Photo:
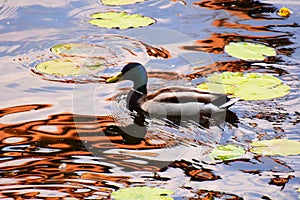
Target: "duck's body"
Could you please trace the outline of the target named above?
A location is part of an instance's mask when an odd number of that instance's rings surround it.
[[[179,116],[183,116],[205,114],[211,114],[211,113],[224,111],[229,105],[224,103],[230,102],[230,106],[234,103],[228,99],[226,95],[214,93],[210,93],[206,91],[202,91],[195,89],[184,87],[168,87],[160,90],[152,94],[146,96],[141,102],[140,106],[142,110],[147,112],[147,113],[160,115]]]
[[[127,108],[130,110],[142,111],[153,115],[174,116],[184,116],[204,114],[210,114],[223,111],[235,103],[239,99],[229,99],[226,95],[207,91],[185,87],[169,87],[161,89],[152,94],[147,95],[147,74],[144,66],[138,63],[128,63],[119,74],[107,80],[108,83],[117,81],[121,79],[126,80],[130,80],[134,82],[133,89],[128,93],[127,100]]]

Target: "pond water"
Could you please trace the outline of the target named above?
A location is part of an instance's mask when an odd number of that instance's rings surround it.
[[[0,199],[111,199],[110,193],[121,188],[143,186],[166,188],[174,191],[173,199],[299,199],[300,177],[299,179],[300,164],[299,155],[278,156],[261,155],[249,152],[251,141],[286,138],[290,140],[299,141],[300,99],[299,91],[300,85],[300,4],[297,0],[283,1],[237,1],[229,0],[215,1],[150,0],[132,5],[116,6],[106,6],[97,1],[63,0],[65,1],[0,0],[0,79],[1,85],[0,134]],[[208,75],[215,72],[229,71],[240,72],[262,72],[278,76],[283,82],[291,87],[290,93],[284,97],[272,100],[254,101],[240,101],[230,108],[227,116],[204,117],[199,123],[185,118],[175,121],[167,119],[147,117],[147,126],[140,131],[147,131],[146,137],[134,144],[124,143],[122,137],[115,132],[115,127],[124,127],[139,119],[133,119],[131,113],[124,107],[124,98],[131,83],[105,84],[102,76],[109,76],[119,71],[123,65],[130,61],[137,61],[145,64],[149,73],[149,90],[153,91],[159,88],[170,85],[182,85],[194,87]],[[35,66],[39,63],[56,58],[50,50],[53,46],[65,43],[81,43],[101,46],[107,68],[94,74],[75,77],[62,77],[43,75],[35,71]],[[88,23],[91,14],[111,10],[138,13],[156,19],[156,23],[148,27],[133,29],[113,29],[99,28]],[[268,58],[261,62],[247,62],[232,57],[224,52],[224,46],[231,42],[240,41],[262,43],[276,49],[277,56]],[[227,161],[214,161],[208,155],[215,146],[227,144],[235,144],[247,150],[247,154],[238,159]],[[290,8],[294,13],[286,19],[275,14],[283,6]]]

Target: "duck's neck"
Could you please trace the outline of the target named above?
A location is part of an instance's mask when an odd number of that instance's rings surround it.
[[[141,86],[140,85],[138,86],[133,85],[135,86],[133,86],[133,90],[137,91],[139,93],[146,95],[147,93],[147,84]]]
[[[132,78],[133,84],[133,89],[141,93],[146,95],[147,93],[147,84],[148,80],[147,75],[145,70],[141,71],[140,71],[139,75],[137,72],[138,75],[134,76],[133,80]]]
[[[141,108],[140,107],[141,100],[147,95],[147,92],[146,85],[144,85],[137,88],[138,87],[133,87],[133,89],[129,91],[128,95],[127,96],[126,103],[127,101],[127,108],[131,111],[135,110],[135,111],[139,112]]]

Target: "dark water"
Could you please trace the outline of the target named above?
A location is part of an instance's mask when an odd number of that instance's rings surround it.
[[[250,141],[262,139],[286,138],[299,141],[299,121],[300,31],[300,3],[295,0],[282,2],[278,1],[152,1],[119,7],[104,6],[96,1],[79,1],[75,0],[55,1],[23,1],[8,0],[0,2],[0,85],[1,89],[0,130],[1,134],[0,167],[0,199],[110,199],[110,193],[120,188],[136,186],[155,186],[174,190],[174,199],[298,199],[300,183],[299,174],[299,156],[260,156],[248,152],[245,158],[233,161],[213,163],[208,159],[208,154],[215,145],[236,144],[248,149]],[[276,75],[292,88],[290,94],[282,98],[265,101],[240,101],[232,107],[229,119],[213,120],[205,118],[201,119],[201,125],[182,118],[179,125],[170,120],[153,118],[147,119],[148,124],[146,137],[135,144],[126,144],[120,135],[116,134],[113,127],[129,125],[134,120],[124,106],[124,97],[130,84],[126,83],[107,85],[99,77],[103,75],[109,75],[120,70],[121,65],[129,61],[138,61],[146,64],[149,74],[149,89],[153,90],[168,85],[180,85],[193,86],[202,80],[202,77],[214,72],[229,71],[262,72]],[[117,63],[118,67],[112,67],[94,76],[80,77],[74,82],[42,76],[31,71],[36,64],[54,57],[50,51],[50,47],[62,43],[89,43],[105,45],[117,54],[107,55],[111,63]],[[124,10],[130,13],[139,13],[156,19],[157,23],[149,27],[127,30],[116,30],[102,29],[88,24],[90,14],[108,10]],[[260,42],[275,48],[279,55],[260,62],[249,62],[237,60],[224,53],[224,45],[234,41]],[[275,14],[281,6],[289,7],[294,13],[288,18],[281,18]],[[172,56],[168,59],[160,58],[163,49]],[[148,47],[157,48],[158,52],[147,53]]]

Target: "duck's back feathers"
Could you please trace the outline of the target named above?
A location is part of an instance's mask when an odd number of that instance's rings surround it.
[[[213,92],[203,91],[196,89],[184,87],[169,87],[160,90],[154,93],[149,95],[142,101],[141,105],[141,109],[151,114],[164,115],[176,116],[187,115],[210,114],[214,112],[218,112],[223,111],[237,101],[230,103],[230,99],[226,95]]]

